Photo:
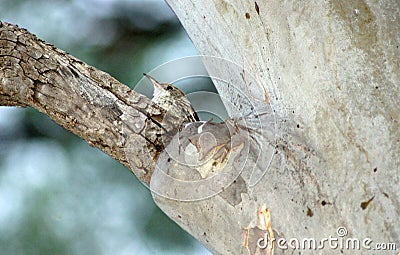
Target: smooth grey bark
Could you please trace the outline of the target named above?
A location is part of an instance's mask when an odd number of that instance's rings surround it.
[[[242,66],[250,76],[255,77],[261,85],[252,91],[246,90],[244,84],[238,85],[250,98],[267,93],[265,102],[270,104],[275,113],[277,123],[275,132],[278,136],[275,155],[267,173],[257,185],[242,191],[240,203],[233,205],[221,195],[197,202],[178,202],[155,195],[156,202],[171,217],[212,251],[217,254],[248,254],[248,249],[243,247],[249,225],[254,232],[252,255],[257,238],[262,237],[256,230],[261,228],[257,214],[261,205],[266,203],[270,211],[275,238],[313,238],[318,241],[331,236],[339,238],[337,231],[339,227],[345,227],[347,231],[345,238],[372,239],[374,245],[379,242],[391,242],[400,247],[400,124],[400,58],[400,2],[395,0],[377,1],[308,1],[176,0],[167,0],[201,54],[228,59]],[[205,63],[210,75],[217,77],[233,77],[238,75],[236,69],[217,68],[210,63]],[[218,91],[233,104],[226,105],[229,113],[237,98],[227,92],[226,84],[215,81]],[[361,251],[349,249],[332,250],[326,247],[318,252],[353,254]],[[293,254],[290,250],[283,250],[275,247],[275,254]],[[302,250],[307,254],[316,250]],[[367,247],[360,250],[367,254]]]
[[[397,1],[305,2],[218,0],[177,0],[168,2],[178,16],[200,53],[227,59],[243,67],[242,71],[235,68],[223,68],[210,62],[205,64],[211,76],[227,78],[250,76],[260,85],[253,87],[235,78],[236,84],[258,107],[267,106],[273,109],[276,122],[272,127],[268,118],[262,120],[264,130],[277,136],[271,140],[269,135],[249,139],[233,154],[234,159],[240,159],[244,148],[251,148],[255,139],[268,149],[273,145],[274,155],[265,175],[255,186],[251,185],[250,168],[243,169],[236,181],[223,192],[209,198],[193,202],[172,200],[154,193],[155,202],[174,220],[216,254],[272,253],[271,249],[257,250],[257,240],[270,230],[267,218],[269,212],[274,238],[313,238],[318,241],[330,236],[338,237],[336,232],[339,227],[345,227],[348,232],[345,237],[362,239],[369,238],[375,242],[393,242],[400,246],[399,202],[400,140],[399,115],[400,51],[400,5]],[[132,135],[139,137],[128,157],[126,153],[128,142],[116,123],[132,127],[132,115],[144,121],[150,116],[163,116],[157,106],[150,106],[149,100],[132,92],[107,75],[90,67],[60,51],[33,39],[35,47],[24,50],[28,42],[18,43],[21,31],[17,31],[17,37],[1,30],[1,79],[0,102],[4,105],[30,105],[49,115],[59,123],[133,169],[140,178],[143,174],[140,166],[155,166],[159,148],[154,148],[152,157],[144,162],[136,156],[141,149],[149,149],[140,124]],[[225,84],[216,80],[217,90],[232,103],[226,106],[229,113],[234,117],[235,107],[243,103]],[[162,153],[157,164],[161,164],[174,174],[179,175],[181,170]],[[71,93],[77,95],[73,99],[82,111],[64,101]],[[275,245],[275,254],[293,253],[292,249],[283,250]],[[67,67],[71,65],[83,75],[77,75]],[[342,249],[343,254],[352,254],[359,251]],[[251,112],[250,105],[243,104],[244,112]],[[248,154],[252,160],[256,151],[253,147]],[[93,123],[86,115],[99,117]],[[320,252],[337,253],[326,248]],[[44,62],[46,67],[33,68]],[[155,123],[151,130],[161,129]],[[56,54],[36,54],[49,51]],[[151,182],[147,176],[144,181]],[[154,137],[155,130],[149,136]]]

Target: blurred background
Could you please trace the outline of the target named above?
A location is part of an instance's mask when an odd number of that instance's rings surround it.
[[[162,213],[153,203],[149,190],[139,182],[129,170],[97,149],[91,147],[82,140],[57,125],[46,116],[30,108],[25,109],[0,107],[0,254],[77,254],[210,254],[205,248]],[[142,72],[148,72],[162,63],[178,58],[198,54],[178,20],[163,0],[60,0],[48,1],[0,0],[0,19],[27,29],[42,39],[66,51],[89,64],[107,72],[123,83],[133,88],[142,77]],[[215,91],[209,79],[202,78],[183,86],[185,91],[207,90]],[[152,94],[151,90],[142,93]]]

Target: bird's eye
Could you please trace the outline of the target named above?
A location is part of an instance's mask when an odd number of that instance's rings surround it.
[[[168,90],[172,90],[174,88],[172,86],[168,85],[166,89]]]

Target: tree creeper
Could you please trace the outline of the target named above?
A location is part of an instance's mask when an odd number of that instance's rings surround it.
[[[156,80],[148,74],[144,74],[152,83],[154,87],[153,97],[152,101],[158,105],[162,108],[167,111],[167,116],[170,114],[174,116],[178,116],[181,117],[180,128],[187,123],[201,121],[187,98],[184,92],[172,84],[166,83],[161,83]]]

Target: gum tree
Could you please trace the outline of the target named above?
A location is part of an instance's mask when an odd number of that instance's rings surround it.
[[[180,144],[159,139],[164,135],[177,132],[176,116],[171,116],[147,98],[131,90],[107,74],[38,39],[27,31],[10,24],[1,23],[0,32],[0,104],[8,106],[31,106],[48,115],[59,124],[105,152],[131,169],[139,179],[152,187],[155,201],[164,212],[216,254],[289,253],[276,243],[263,248],[259,238],[268,237],[291,239],[313,238],[318,241],[328,237],[370,239],[375,242],[391,242],[399,245],[399,159],[400,151],[399,102],[400,4],[396,1],[304,2],[217,0],[196,1],[178,0],[168,2],[184,26],[199,52],[205,56],[204,63],[220,94],[231,117],[224,127],[209,123],[200,130],[198,125],[190,125],[180,133]],[[179,159],[187,154],[188,149],[212,159],[215,176],[227,176],[214,183],[200,183],[212,175],[204,172],[204,165],[184,166]],[[175,178],[192,182],[171,182],[168,188],[156,166],[161,166]],[[215,141],[206,151],[205,142]],[[352,250],[343,249],[343,253],[352,254]],[[177,158],[170,159],[171,152]]]

